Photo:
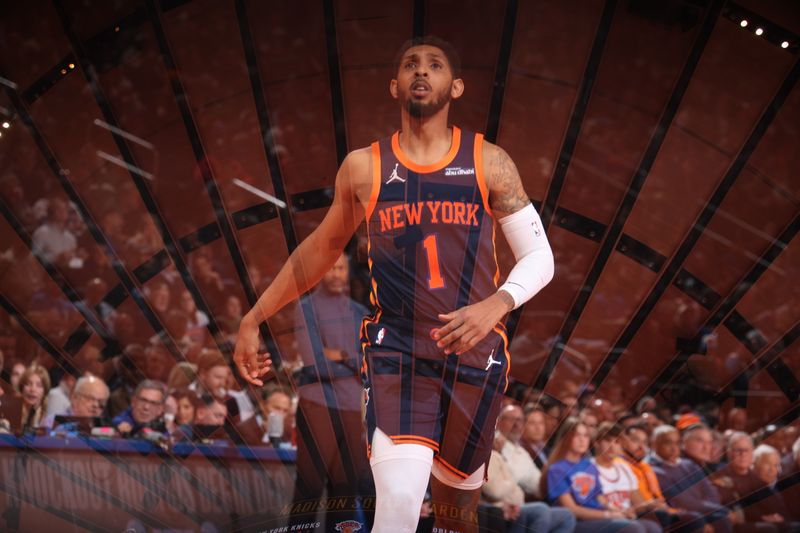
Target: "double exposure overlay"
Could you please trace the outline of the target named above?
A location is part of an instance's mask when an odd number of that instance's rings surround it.
[[[4,3],[0,23],[0,531],[404,531],[505,532],[528,531],[800,531],[800,63],[800,4],[789,0],[35,0]],[[552,280],[537,266],[518,281],[547,277],[530,300],[498,289],[523,261],[503,219],[524,212],[534,217],[526,230],[552,251]],[[416,455],[394,471],[378,466],[401,449]],[[465,333],[460,344],[436,345],[451,328]]]

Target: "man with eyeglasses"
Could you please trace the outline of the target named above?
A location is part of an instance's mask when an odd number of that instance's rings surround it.
[[[167,392],[166,385],[162,382],[154,380],[144,380],[136,387],[131,402],[131,407],[122,412],[112,420],[113,426],[124,436],[137,436],[146,429],[166,434],[166,427],[163,419],[164,407]]]
[[[53,414],[47,417],[43,423],[43,427],[53,427],[55,421],[55,417],[59,415],[77,417],[86,417],[97,418],[103,416],[109,397],[109,388],[103,380],[91,374],[87,374],[76,381],[70,396],[70,405],[64,412]],[[56,427],[53,431],[58,431],[65,428]]]

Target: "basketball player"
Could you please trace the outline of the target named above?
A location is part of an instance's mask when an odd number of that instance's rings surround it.
[[[375,532],[415,531],[430,474],[437,528],[455,531],[477,531],[474,512],[490,454],[496,420],[509,369],[506,335],[501,321],[508,312],[526,302],[551,280],[554,270],[553,257],[538,216],[524,190],[517,169],[505,151],[477,135],[447,124],[450,102],[465,92],[457,53],[450,44],[433,36],[407,41],[399,50],[389,90],[401,107],[401,131],[347,155],[336,177],[334,202],[320,226],[298,246],[275,279],[243,319],[234,356],[239,371],[250,383],[260,386],[271,365],[268,353],[258,354],[258,324],[315,285],[336,260],[358,225],[366,219],[371,277],[371,300],[378,311],[362,323],[363,375],[367,395],[366,416],[371,465],[376,488]],[[499,272],[493,247],[497,220],[517,260],[505,283],[498,288]]]

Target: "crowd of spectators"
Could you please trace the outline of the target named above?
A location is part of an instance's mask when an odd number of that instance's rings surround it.
[[[702,409],[673,413],[667,406],[655,401],[639,402],[637,413],[603,408],[603,399],[578,400],[571,410],[560,410],[561,421],[549,422],[549,400],[541,394],[533,400],[523,405],[509,398],[498,419],[492,457],[482,495],[483,509],[507,531],[594,531],[609,527],[630,531],[653,532],[670,529],[725,532],[796,531],[800,526],[800,510],[790,502],[800,494],[797,484],[781,487],[780,480],[800,473],[800,438],[794,426],[749,432],[720,425],[747,426],[746,410],[733,407],[717,425]],[[63,437],[94,428],[112,428],[117,437],[147,439],[161,444],[185,441],[211,441],[250,446],[292,447],[296,441],[295,423],[296,397],[290,390],[272,383],[262,389],[239,389],[224,354],[208,347],[199,353],[195,363],[174,364],[163,379],[119,380],[112,390],[104,379],[87,372],[77,378],[65,372],[51,388],[51,374],[37,362],[26,367],[15,362],[6,373],[1,411],[5,431]],[[132,376],[153,357],[154,347],[129,346],[126,353],[132,364],[120,367]]]
[[[645,397],[631,406],[620,386],[606,386],[602,398],[576,384],[558,400],[531,389],[511,395],[498,420],[487,480],[482,490],[482,505],[499,531],[595,531],[607,526],[648,533],[673,528],[702,531],[789,531],[800,527],[800,510],[790,499],[800,500],[800,483],[782,485],[781,479],[800,476],[800,437],[796,426],[755,427],[745,408],[716,404],[677,404],[670,397]],[[146,439],[163,446],[185,441],[217,442],[223,445],[267,446],[293,449],[298,442],[296,412],[303,399],[296,391],[316,379],[315,362],[307,338],[294,341],[297,357],[263,389],[242,387],[231,370],[230,352],[243,311],[242,301],[230,290],[233,280],[202,250],[192,255],[190,270],[206,300],[222,303],[213,318],[222,334],[213,340],[209,332],[210,316],[201,311],[175,271],[168,270],[146,285],[145,297],[166,329],[156,334],[137,323],[128,311],[103,299],[109,288],[100,278],[86,276],[80,290],[119,345],[119,352],[101,354],[102,344],[93,336],[74,358],[78,372],[72,372],[46,355],[18,344],[4,366],[0,344],[0,431],[65,437],[100,430],[96,435]],[[85,232],[74,220],[74,208],[59,198],[22,208],[23,221],[31,231],[33,253],[61,269],[92,271]],[[340,378],[358,376],[357,328],[336,330],[338,322],[319,320],[326,337],[341,337],[322,348],[331,372]],[[47,320],[66,323],[74,308],[53,284],[34,284],[28,311],[45,313]],[[130,232],[112,211],[103,220],[104,230],[151,254],[144,231]],[[339,308],[333,292],[316,294],[315,304],[331,316],[362,315],[366,310],[348,299],[346,308]],[[340,410],[358,411],[361,393],[356,380],[337,381],[341,398],[353,396],[353,405],[339,405]],[[332,271],[325,282],[348,294],[350,280]],[[288,321],[296,332],[304,332],[302,309],[296,308]],[[176,357],[164,341],[168,336],[183,357]],[[7,318],[0,331],[19,327]],[[308,389],[306,403],[316,401]],[[15,184],[6,178],[5,188]]]

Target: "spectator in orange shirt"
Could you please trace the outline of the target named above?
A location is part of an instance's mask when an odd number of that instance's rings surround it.
[[[700,513],[669,507],[666,503],[657,478],[650,465],[644,460],[649,450],[649,438],[647,428],[644,424],[633,424],[623,429],[619,439],[622,451],[621,457],[627,462],[637,479],[639,492],[645,501],[651,502],[651,509],[665,528],[675,524],[683,524],[691,522],[700,517]],[[710,532],[714,529],[708,524],[701,524],[696,529]]]

